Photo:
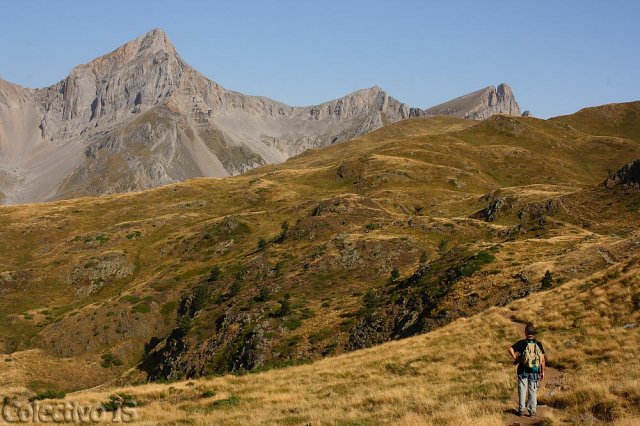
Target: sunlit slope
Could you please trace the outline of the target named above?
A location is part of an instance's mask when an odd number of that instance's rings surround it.
[[[609,173],[640,156],[640,145],[626,129],[614,137],[596,136],[547,120],[498,116],[479,123],[444,117],[405,120],[355,140],[305,153],[278,165],[267,166],[241,176],[222,179],[197,179],[138,193],[0,208],[0,348],[13,362],[0,363],[1,385],[35,390],[53,388],[79,389],[109,381],[136,382],[147,378],[170,379],[277,366],[311,360],[435,329],[459,318],[502,305],[540,289],[541,277],[550,269],[558,282],[587,277],[623,259],[634,247],[639,195],[631,189],[604,189],[597,186]],[[72,385],[62,379],[73,371],[76,379]],[[634,102],[615,108],[638,108]],[[583,123],[579,112],[573,120]]]
[[[544,424],[598,424],[603,422],[634,426],[640,420],[639,399],[640,359],[634,355],[640,343],[640,332],[637,325],[640,320],[640,259],[635,256],[587,279],[571,281],[553,290],[534,294],[501,308],[493,308],[470,318],[461,319],[430,333],[327,359],[308,365],[256,374],[122,388],[107,387],[97,390],[69,395],[66,400],[94,404],[108,400],[108,396],[120,392],[129,394],[142,405],[138,412],[138,421],[150,424],[188,423],[193,424],[386,424],[503,425],[503,416],[516,407],[511,400],[515,387],[515,371],[504,349],[521,337],[522,321],[534,321],[538,325],[539,339],[544,342],[549,365],[560,371],[560,387],[550,388],[545,379],[540,389],[539,402],[550,407],[538,420]]]

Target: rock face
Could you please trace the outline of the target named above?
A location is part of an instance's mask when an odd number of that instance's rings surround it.
[[[39,89],[28,89],[0,80],[0,194],[4,203],[21,203],[138,190],[200,176],[225,176],[238,174],[264,164],[283,161],[306,150],[341,142],[405,118],[439,114],[448,114],[475,119],[484,119],[495,113],[521,114],[509,86],[502,84],[497,89],[487,88],[428,110],[411,108],[390,96],[378,87],[356,91],[342,98],[310,107],[292,107],[264,97],[247,96],[224,88],[200,74],[183,61],[163,31],[156,29],[108,54],[73,69],[67,78],[50,87]]]
[[[493,86],[489,86],[485,88],[432,107],[423,112],[427,115],[452,115],[461,118],[465,118],[479,120],[484,120],[495,114],[501,113],[510,115],[521,116],[520,108],[510,87],[506,84],[502,82],[497,88]]]
[[[640,159],[626,165],[612,175],[604,181],[604,186],[608,188],[612,188],[620,185],[640,188]]]

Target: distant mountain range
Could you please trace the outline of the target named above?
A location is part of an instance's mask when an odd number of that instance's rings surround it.
[[[185,63],[162,30],[155,29],[108,54],[73,69],[67,78],[48,88],[30,89],[0,79],[0,203],[15,204],[139,190],[200,176],[222,177],[239,174],[265,164],[281,162],[308,149],[322,147],[348,140],[384,126],[411,117],[446,115],[474,119],[485,119],[494,114],[522,115],[509,85],[491,86],[428,109],[412,108],[390,96],[379,87],[360,90],[338,99],[308,107],[294,107],[263,97],[249,96],[223,88]]]

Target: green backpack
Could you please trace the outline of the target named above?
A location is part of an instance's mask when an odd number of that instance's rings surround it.
[[[527,345],[525,349],[521,355],[521,362],[527,372],[539,373],[542,360],[542,352],[540,348],[535,340],[527,340]]]

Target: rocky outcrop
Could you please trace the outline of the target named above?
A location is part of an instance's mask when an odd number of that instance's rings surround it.
[[[640,187],[640,160],[635,160],[635,161],[626,165],[606,179],[603,184],[608,188],[613,188],[622,185],[636,187]]]
[[[156,29],[107,54],[73,69],[68,77],[53,86],[41,89],[28,89],[0,80],[0,189],[6,203],[21,203],[136,190],[201,176],[221,177],[238,174],[264,164],[279,162],[312,148],[322,147],[348,140],[402,119],[439,114],[447,114],[480,120],[496,113],[519,114],[519,108],[508,85],[485,89],[428,110],[412,108],[390,96],[377,86],[354,92],[339,99],[308,107],[292,107],[264,97],[248,96],[224,88],[208,79],[184,62],[163,31]]]
[[[465,95],[427,109],[424,111],[424,115],[451,115],[457,117],[478,120],[484,120],[496,114],[504,114],[520,116],[521,112],[512,90],[505,82],[497,86],[499,87],[490,86],[472,93]]]
[[[106,252],[96,257],[88,259],[82,264],[75,267],[67,280],[76,287],[76,295],[79,297],[85,297],[95,293],[102,287],[118,279],[126,277],[134,273],[135,267],[128,259],[125,253],[117,251],[113,252]]]

